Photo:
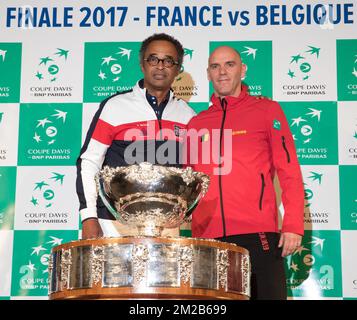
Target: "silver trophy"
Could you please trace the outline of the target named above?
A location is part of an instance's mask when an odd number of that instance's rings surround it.
[[[106,166],[96,176],[97,191],[107,208],[118,221],[133,228],[137,228],[137,235],[144,236],[160,236],[164,228],[178,228],[185,220],[189,220],[191,214],[191,210],[200,200],[208,190],[209,182],[209,177],[201,172],[194,172],[190,166],[184,169],[173,167],[167,167],[153,164],[146,162],[135,165],[113,168]]]
[[[57,246],[52,249],[49,264],[49,291],[50,299],[207,299],[248,299],[250,294],[250,263],[248,251],[234,244],[225,243],[211,239],[204,239],[181,237],[161,237],[164,228],[175,228],[191,217],[191,210],[200,200],[207,191],[210,177],[202,173],[193,171],[190,167],[185,169],[141,163],[142,164],[115,168],[105,167],[96,175],[97,192],[115,218],[123,224],[131,226],[138,233],[134,236],[125,234],[120,237],[79,240]]]

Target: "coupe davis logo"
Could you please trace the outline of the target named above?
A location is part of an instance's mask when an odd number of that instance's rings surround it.
[[[320,238],[315,236],[312,236],[310,241],[305,244],[303,244],[294,251],[293,255],[289,256],[288,260],[289,264],[289,269],[295,273],[303,270],[304,268],[308,275],[311,272],[305,269],[311,270],[311,266],[313,266],[316,260],[312,253],[312,246],[313,244],[314,251],[318,251],[318,254],[322,256],[323,252],[325,239]],[[296,261],[295,257],[302,257],[302,259],[298,259],[301,261]]]
[[[57,80],[60,73],[62,64],[67,61],[69,50],[61,49],[62,48],[57,48],[57,52],[56,52],[50,56],[45,56],[40,58],[39,61],[37,72],[36,71],[35,77],[39,80],[49,80],[50,82],[54,82]]]
[[[37,124],[35,128],[33,139],[39,144],[45,144],[49,146],[54,144],[56,142],[58,131],[58,126],[63,125],[66,121],[67,112],[57,109],[55,109],[53,114],[51,114],[46,117],[42,119],[37,119]]]
[[[322,110],[318,110],[313,108],[307,108],[311,111],[292,119],[292,123],[290,124],[291,132],[292,130],[294,140],[301,142],[304,144],[308,144],[312,141],[313,133],[313,126],[320,124]]]
[[[305,199],[305,208],[307,208],[311,206],[312,202],[311,202],[314,196],[314,193],[310,186],[306,183],[304,183]],[[321,185],[322,179],[323,174],[311,171],[310,173],[311,175],[307,177],[313,182],[315,181],[318,182],[319,186]]]
[[[326,231],[311,231],[305,230],[305,232],[302,244],[295,252],[286,259],[287,273],[287,284],[290,295],[294,296],[319,298],[320,297],[335,297],[342,296],[341,261],[340,240],[340,236],[339,232],[330,230]]]
[[[28,252],[28,263],[21,265],[19,269],[19,273],[24,275],[19,279],[19,284],[21,289],[26,290],[48,290],[48,267],[51,249],[53,247],[62,244],[63,239],[53,236],[49,236],[45,242],[37,246],[32,247]]]
[[[107,81],[111,83],[115,83],[119,81],[122,77],[122,73],[125,69],[126,65],[130,59],[132,50],[127,48],[119,47],[119,51],[111,55],[105,57],[101,57],[101,62],[98,73],[98,77],[103,81]]]
[[[34,186],[32,198],[30,201],[33,207],[42,206],[40,207],[48,208],[52,206],[54,202],[55,198],[55,190],[60,186],[62,188],[65,175],[60,173],[52,172],[52,176],[45,180],[38,181],[34,183],[35,187]]]
[[[313,65],[319,58],[321,48],[316,47],[312,46],[308,46],[305,50],[292,56],[289,64],[289,68],[287,74],[291,79],[295,79],[304,81],[310,78],[312,74],[313,70]]]

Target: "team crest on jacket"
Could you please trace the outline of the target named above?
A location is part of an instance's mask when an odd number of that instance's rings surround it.
[[[277,130],[280,130],[281,129],[281,125],[280,121],[275,119],[273,122],[273,128]]]
[[[204,142],[209,141],[209,135],[210,137],[209,133],[205,133],[207,134],[203,134],[201,137],[201,142]]]

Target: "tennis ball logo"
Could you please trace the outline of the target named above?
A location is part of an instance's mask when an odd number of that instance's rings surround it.
[[[302,63],[300,66],[300,71],[304,73],[308,73],[311,69],[311,65],[308,63]]]
[[[306,266],[310,266],[314,265],[315,261],[315,257],[311,254],[306,254],[303,259],[303,261]]]
[[[111,71],[113,74],[117,74],[121,73],[122,69],[121,65],[117,64],[115,64],[111,66]]]
[[[303,125],[305,126],[302,126],[301,131],[302,135],[307,136],[311,135],[313,130],[311,126],[307,125]]]
[[[46,130],[46,135],[49,137],[53,137],[57,135],[57,131],[58,132],[56,127],[50,126],[52,127],[48,127]]]
[[[311,203],[310,201],[314,196],[314,194],[312,190],[310,189],[305,188],[304,191],[304,198],[306,202],[305,204],[305,208],[306,208],[310,207]],[[305,183],[304,185],[306,185]]]
[[[41,264],[45,266],[48,266],[50,257],[50,254],[43,254],[40,259]]]
[[[49,74],[54,75],[56,75],[59,71],[59,67],[56,65],[50,65],[48,69]]]
[[[312,199],[314,194],[313,194],[312,190],[308,189],[303,190],[305,191],[305,200],[309,200]]]
[[[52,191],[54,190],[47,189],[49,190],[45,190],[43,194],[44,199],[48,200],[52,200],[55,196],[54,192]]]

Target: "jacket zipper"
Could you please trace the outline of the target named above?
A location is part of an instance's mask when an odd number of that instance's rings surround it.
[[[159,126],[160,138],[161,142],[163,140],[162,133],[162,128],[161,117],[160,120],[157,116]]]
[[[259,203],[259,209],[262,210],[262,203],[264,194],[265,184],[264,176],[261,172],[261,189]]]
[[[287,158],[287,162],[290,163],[290,155],[288,150],[286,146],[285,139],[284,135],[283,137],[282,135],[282,144],[284,149],[286,153]]]
[[[160,118],[159,116],[158,116],[154,110],[153,110],[157,119],[159,125],[160,139],[161,140],[163,140],[162,131],[162,120],[163,114],[165,110],[163,111]],[[168,104],[171,102],[169,101],[167,104]],[[166,105],[165,109],[166,109],[167,105]],[[152,107],[151,109],[153,109]]]
[[[226,228],[224,211],[223,198],[222,182],[221,167],[222,146],[223,132],[226,115],[227,103],[227,101],[223,98],[224,99],[220,99],[221,106],[223,111],[222,121],[221,122],[220,135],[219,156],[219,183],[220,203],[221,215],[222,219],[223,233],[223,237],[226,237]]]
[[[160,118],[159,115],[154,111],[156,117],[158,122],[159,127],[160,139],[161,140],[163,139],[162,134],[162,119],[163,113],[162,113]],[[155,139],[156,141],[156,138]]]

